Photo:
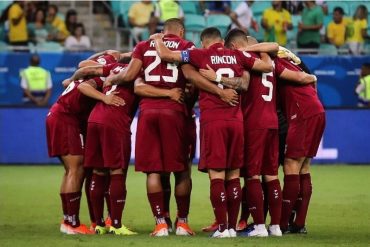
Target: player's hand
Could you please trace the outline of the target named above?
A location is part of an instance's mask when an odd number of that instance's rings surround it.
[[[206,65],[208,69],[200,69],[199,71],[201,75],[211,81],[215,81],[217,76],[215,71],[207,64],[208,65]]]
[[[111,74],[107,77],[106,77],[104,82],[103,87],[111,86],[113,84],[112,79],[113,75]]]
[[[119,92],[112,92],[108,95],[105,95],[105,96],[103,100],[104,103],[108,105],[119,106],[124,106],[125,104],[125,102],[121,97],[114,95],[118,93]]]
[[[150,39],[154,40],[159,39],[163,39],[164,35],[163,33],[154,33],[156,34],[152,34],[150,37]]]
[[[228,104],[232,106],[236,106],[239,102],[239,97],[237,93],[234,89],[224,89],[220,92],[219,96],[221,100]]]
[[[182,89],[178,88],[174,88],[169,90],[169,98],[172,100],[182,104],[184,101],[184,91]]]

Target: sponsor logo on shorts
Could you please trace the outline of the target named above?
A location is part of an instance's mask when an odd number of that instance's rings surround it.
[[[292,120],[297,118],[297,114],[295,114],[291,116],[291,120]]]

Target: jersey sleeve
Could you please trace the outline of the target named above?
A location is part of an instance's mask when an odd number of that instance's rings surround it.
[[[139,42],[141,43],[137,44],[133,51],[132,56],[132,58],[135,58],[140,60],[143,61],[143,47],[145,43],[145,41],[143,42]]]
[[[247,70],[252,70],[254,64],[256,60],[250,53],[246,52],[244,52],[236,51],[238,55],[239,59],[240,62],[243,67]]]
[[[276,58],[275,60],[274,58],[275,68],[275,74],[278,78],[286,68],[285,65],[283,65],[280,58]]]
[[[200,68],[202,64],[202,61],[205,56],[206,55],[204,50],[200,49],[190,49],[186,50],[188,54],[188,60],[187,62],[189,63],[198,68]],[[184,61],[182,62],[186,62],[187,61]]]
[[[109,65],[104,65],[103,68],[103,77],[105,77],[109,76],[110,72],[113,68],[115,64],[107,64]]]

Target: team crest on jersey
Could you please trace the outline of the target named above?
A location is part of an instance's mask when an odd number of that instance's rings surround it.
[[[106,65],[106,61],[105,58],[99,58],[98,57],[97,62],[102,65]]]
[[[115,73],[119,73],[125,69],[125,67],[119,66],[113,69],[114,74]]]
[[[250,53],[243,51],[244,56],[248,57],[249,59],[251,57]]]

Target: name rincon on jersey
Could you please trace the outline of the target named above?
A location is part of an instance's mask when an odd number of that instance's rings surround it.
[[[237,61],[235,56],[212,56],[210,57],[211,59],[211,63],[214,64],[237,64]]]

